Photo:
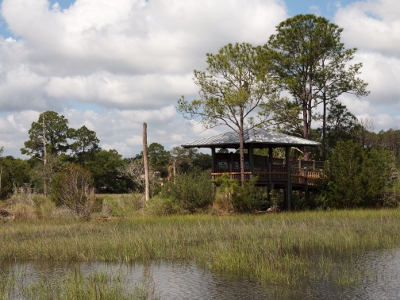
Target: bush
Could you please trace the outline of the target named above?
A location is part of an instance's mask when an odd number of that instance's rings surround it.
[[[237,180],[230,179],[228,174],[224,174],[216,181],[220,185],[218,190],[218,194],[221,195],[222,194],[226,202],[226,206],[228,209],[228,211],[232,209],[237,212],[250,212],[255,210],[259,205],[259,201],[256,201],[256,197],[259,193],[256,189],[255,183],[258,181],[258,177],[253,178],[250,182],[244,182],[242,187]]]
[[[166,183],[163,187],[160,195],[162,200],[160,205],[165,212],[176,213],[177,207],[179,207],[179,213],[193,213],[206,208],[212,204],[214,197],[213,186],[209,177],[202,173],[192,173],[190,174],[184,174],[176,176],[173,181]]]
[[[89,171],[75,164],[67,164],[64,170],[59,173],[53,183],[52,190],[52,197],[58,206],[64,205],[76,213],[76,215],[80,218],[88,220],[92,212],[93,201],[90,196],[90,186],[92,182],[91,175]]]
[[[390,151],[377,149],[370,149],[361,147],[352,141],[346,142],[339,142],[333,152],[331,157],[329,166],[326,171],[327,177],[326,189],[324,192],[327,206],[333,208],[343,208],[372,207],[381,206],[387,189],[387,184],[390,180],[391,166],[393,155]]]
[[[147,213],[151,215],[162,216],[175,215],[173,214],[185,213],[185,211],[180,208],[178,201],[172,198],[163,198],[160,196],[156,196],[148,201],[145,208]]]
[[[144,198],[143,194],[132,193],[130,194],[119,194],[101,195],[96,199],[95,204],[100,205],[101,203],[101,210],[103,217],[108,217],[112,216],[117,217],[131,217],[139,210],[143,207]]]

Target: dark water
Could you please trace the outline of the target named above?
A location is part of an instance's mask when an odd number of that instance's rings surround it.
[[[345,286],[332,282],[327,279],[305,284],[301,283],[293,290],[288,290],[288,287],[270,286],[265,286],[245,278],[212,273],[197,267],[193,264],[153,263],[149,265],[102,264],[104,263],[74,265],[39,263],[33,262],[21,264],[2,264],[0,268],[12,269],[14,274],[24,274],[24,285],[44,277],[50,280],[63,277],[68,271],[73,271],[78,267],[84,276],[98,272],[104,272],[114,275],[120,274],[124,277],[127,291],[131,291],[145,278],[150,279],[155,294],[160,299],[283,299],[352,299],[375,300],[380,299],[395,300],[400,299],[400,249],[387,251],[371,252],[359,256],[354,262],[354,270],[362,270],[362,276],[356,284],[351,286]]]

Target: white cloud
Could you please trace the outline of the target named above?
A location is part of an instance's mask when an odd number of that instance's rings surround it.
[[[367,98],[357,99],[350,97],[342,97],[349,110],[358,117],[373,119],[376,130],[395,128],[400,115],[400,91],[398,87],[400,80],[400,38],[399,34],[400,30],[400,2],[396,0],[367,0],[365,1],[356,1],[346,6],[338,8],[334,20],[339,26],[344,28],[342,35],[342,39],[346,47],[354,47],[359,48],[353,62],[362,62],[363,66],[360,77],[369,84],[367,89],[372,92]]]
[[[397,46],[400,45],[400,1],[396,0],[369,0],[365,1],[358,1],[347,6],[339,9],[335,16],[334,22],[344,28],[343,39],[348,47],[355,47],[366,50],[379,52],[385,54],[400,55],[400,48]]]
[[[131,109],[139,109],[152,108],[167,106],[176,101],[181,94],[185,94],[194,95],[197,91],[196,87],[192,81],[192,74],[179,74],[175,75],[165,74],[125,75],[117,75],[106,72],[99,72],[87,76],[59,77],[55,77],[51,78],[49,83],[44,90],[49,97],[58,98],[74,99],[81,102],[96,103],[105,107]]]
[[[2,0],[1,12],[10,30],[17,38],[0,37],[0,146],[5,145],[5,153],[17,155],[28,135],[31,122],[36,121],[40,112],[54,110],[65,115],[70,122],[70,126],[76,128],[85,125],[96,132],[104,149],[114,148],[126,156],[133,156],[141,151],[142,122],[148,123],[149,143],[158,141],[168,149],[187,141],[229,130],[225,127],[203,132],[196,123],[187,121],[175,111],[176,101],[184,93],[188,99],[196,97],[198,89],[193,82],[193,69],[205,69],[206,52],[214,53],[227,43],[248,42],[255,44],[264,44],[275,30],[275,26],[286,18],[286,4],[281,0],[113,0],[77,0],[67,9],[62,10],[56,5],[50,6],[48,0]],[[345,29],[342,36],[346,46],[360,48],[353,62],[363,61],[362,77],[368,84],[372,94],[364,99],[342,98],[356,116],[369,116],[375,118],[379,126],[393,126],[400,117],[399,104],[400,61],[399,38],[400,2],[396,0],[356,1],[338,10],[334,22]],[[83,110],[85,106],[101,108]]]
[[[400,57],[387,56],[374,52],[359,52],[356,56],[354,60],[355,61],[363,63],[363,67],[361,70],[361,78],[369,84],[367,88],[371,93],[367,98],[371,104],[380,105],[391,105],[400,110],[400,90],[398,87],[400,80]]]
[[[241,42],[264,43],[273,30],[275,25],[285,17],[285,11],[273,0],[222,0],[217,2],[213,0],[198,1],[194,0],[183,1],[179,0],[164,1],[160,0],[144,1],[119,0],[111,2],[107,0],[78,0],[68,9],[62,11],[49,9],[47,0],[4,0],[2,6],[3,14],[11,30],[24,38],[30,50],[31,69],[44,74],[58,74],[62,76],[98,71],[146,73],[151,72],[187,72],[203,64],[205,52],[216,52],[223,45],[230,42]]]
[[[6,131],[13,132],[19,117],[33,111],[34,115],[30,114],[29,123],[36,121],[40,112],[54,110],[68,117],[71,126],[76,128],[85,125],[96,132],[104,148],[115,148],[125,155],[133,155],[140,152],[142,123],[147,122],[149,126],[149,141],[164,144],[167,148],[198,137],[197,133],[183,117],[176,113],[174,106],[182,94],[189,98],[196,97],[198,88],[193,83],[193,69],[204,69],[207,52],[216,52],[227,43],[248,42],[255,44],[264,44],[275,29],[276,25],[287,17],[282,0],[169,0],[114,0],[77,0],[67,9],[60,10],[59,5],[50,6],[48,0],[2,0],[1,11],[9,29],[17,38],[0,37],[0,108],[3,113],[1,121]],[[5,151],[16,141],[12,151],[16,156],[28,136],[26,124],[18,130],[23,136],[1,135],[0,144],[6,145]],[[81,111],[84,106],[101,108],[97,110]],[[13,116],[13,122],[7,119],[6,113]]]

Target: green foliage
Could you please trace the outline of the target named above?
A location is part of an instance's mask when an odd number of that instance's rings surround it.
[[[194,148],[185,148],[177,146],[172,148],[171,153],[171,159],[176,162],[177,173],[187,173],[196,169],[201,171],[205,171],[211,169],[212,165],[212,159],[210,155],[198,152],[198,149]]]
[[[124,161],[119,153],[116,150],[112,149],[110,150],[101,150],[93,152],[89,159],[86,160],[86,167],[91,173],[93,177],[94,181],[95,188],[99,191],[103,193],[123,193],[133,189],[133,185],[131,180],[127,177],[121,175],[119,169],[124,166]]]
[[[330,162],[326,170],[327,178],[327,188],[325,192],[328,207],[335,208],[376,207],[381,202],[386,190],[386,184],[389,179],[393,155],[391,152],[383,150],[364,148],[352,141],[345,142],[341,141],[337,145],[330,158]]]
[[[161,195],[151,198],[146,204],[145,210],[149,215],[160,216],[167,216],[172,215],[181,214],[185,213],[181,208],[178,201],[177,200],[173,198],[169,198],[161,197]]]
[[[13,193],[14,187],[20,187],[30,182],[30,178],[29,173],[30,169],[27,161],[20,159],[16,159],[11,156],[5,157],[0,157],[0,200],[5,199]]]
[[[250,182],[245,182],[241,186],[238,181],[233,179],[230,179],[229,174],[226,173],[217,179],[216,183],[219,185],[218,190],[218,194],[221,194],[226,198],[228,211],[232,209],[237,212],[249,212],[253,211],[258,208],[260,203],[255,199],[257,189],[255,185],[258,180],[258,177],[253,178]]]
[[[47,196],[51,193],[51,187],[54,180],[57,175],[66,163],[60,157],[52,154],[47,154],[47,161],[46,166],[39,160],[31,158],[31,166],[29,174],[30,178],[30,183],[34,189],[35,193],[41,193]]]
[[[70,128],[68,132],[69,139],[75,140],[69,147],[77,163],[81,164],[82,167],[85,167],[85,163],[88,158],[94,151],[99,150],[98,144],[100,141],[97,137],[95,132],[89,129],[85,126],[80,127],[82,128],[76,129]]]
[[[353,59],[356,49],[346,49],[340,39],[342,30],[336,24],[330,23],[327,19],[311,14],[297,15],[282,22],[276,28],[277,33],[271,36],[268,42],[263,48],[268,70],[279,80],[282,87],[291,94],[292,99],[276,102],[274,106],[275,119],[283,126],[292,130],[301,131],[304,138],[310,139],[312,122],[318,115],[315,110],[319,104],[323,104],[322,120],[323,124],[323,146],[324,144],[326,113],[326,108],[332,101],[336,101],[339,96],[344,93],[350,93],[360,96],[368,95],[366,88],[367,84],[357,77],[363,64],[350,65],[349,62]],[[310,156],[307,148],[305,155]]]
[[[166,178],[168,175],[168,167],[170,164],[171,155],[169,151],[166,151],[162,145],[158,143],[153,143],[148,146],[148,152],[149,162],[153,171],[157,171],[161,174],[159,175],[163,178]]]
[[[52,111],[47,111],[39,115],[38,122],[33,122],[29,131],[29,140],[24,143],[25,147],[21,149],[21,153],[26,155],[33,156],[40,158],[44,158],[44,150],[43,135],[45,134],[46,149],[48,154],[57,155],[61,153],[65,153],[68,149],[68,145],[67,141],[68,135],[68,120],[64,116]]]
[[[101,204],[101,212],[103,217],[131,217],[135,215],[144,205],[144,198],[143,194],[131,193],[129,194],[117,194],[101,195],[97,197],[96,202]]]
[[[232,202],[232,196],[234,193],[235,189],[238,189],[239,185],[238,181],[236,180],[231,179],[228,173],[225,173],[216,179],[216,184],[218,185],[217,194],[218,195],[222,196],[225,201],[221,200],[226,203],[223,205],[227,208],[228,212],[234,209]]]
[[[238,134],[240,142],[239,149],[241,154],[240,165],[242,183],[244,179],[244,158],[243,154],[244,148],[244,133],[245,127],[252,128],[269,122],[271,113],[270,102],[279,96],[275,81],[269,73],[265,72],[256,48],[247,43],[226,44],[217,54],[207,54],[207,72],[194,70],[194,83],[200,87],[200,98],[189,102],[183,97],[178,100],[177,110],[187,118],[198,120],[206,128],[211,128],[220,125],[226,125]]]
[[[175,208],[179,207],[180,212],[194,213],[194,212],[202,210],[208,207],[212,204],[214,197],[213,185],[212,184],[210,178],[203,173],[196,173],[182,174],[175,177],[174,180],[167,183],[163,186],[161,193],[161,198],[165,205],[166,206],[170,207],[171,214],[177,212]]]
[[[235,211],[240,212],[253,212],[256,207],[255,197],[254,199],[256,187],[255,185],[258,180],[258,176],[254,178],[249,182],[245,182],[240,186],[238,185],[234,187],[234,190],[232,196],[232,204]]]

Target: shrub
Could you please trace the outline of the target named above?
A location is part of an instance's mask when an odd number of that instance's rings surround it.
[[[106,217],[112,216],[117,217],[129,217],[131,216],[143,207],[144,198],[143,194],[133,193],[129,194],[107,195],[102,195],[97,198],[95,203],[102,204],[101,211],[103,216]]]
[[[228,211],[232,209],[237,212],[250,212],[255,210],[259,205],[255,198],[260,193],[256,189],[255,183],[258,181],[258,177],[253,178],[250,182],[244,182],[242,187],[237,180],[230,179],[228,174],[224,174],[216,181],[220,185],[218,190],[218,194],[222,194],[226,201],[226,206],[228,209]]]
[[[176,176],[173,181],[166,183],[163,187],[161,191],[162,204],[165,210],[169,211],[168,207],[173,214],[178,206],[180,212],[184,212],[193,213],[208,207],[212,204],[214,196],[213,186],[209,177],[202,173],[192,173],[190,174],[184,174]]]
[[[351,141],[339,142],[333,152],[330,161],[329,167],[326,171],[327,177],[326,190],[325,190],[327,202],[326,206],[334,208],[375,207],[381,205],[387,189],[387,183],[390,179],[392,156],[394,155],[389,151],[385,150],[364,148]]]
[[[74,211],[79,218],[85,219],[89,219],[92,212],[93,201],[90,196],[90,190],[89,188],[92,182],[91,175],[89,171],[75,164],[67,164],[64,170],[61,171],[57,176],[52,187],[52,197],[58,205],[64,205]]]
[[[163,198],[160,196],[156,196],[151,199],[146,203],[146,207],[145,208],[147,213],[151,215],[162,216],[175,215],[173,214],[185,213],[185,211],[180,208],[178,201],[172,198]]]

